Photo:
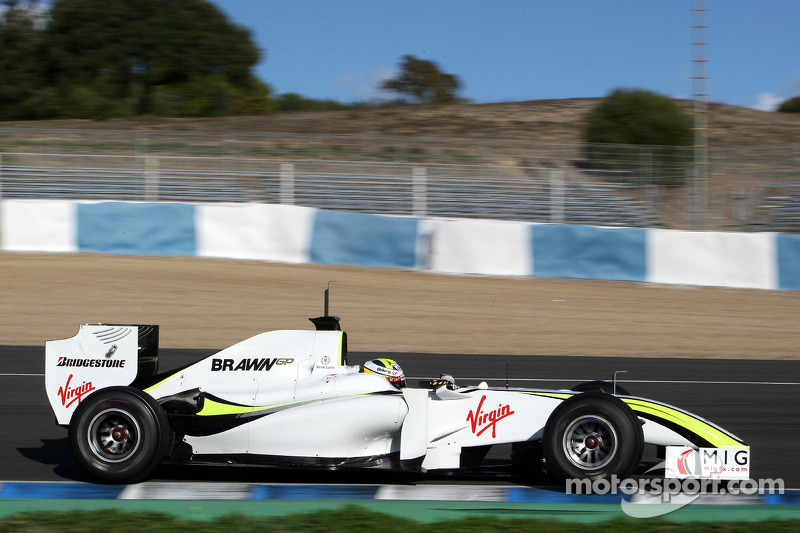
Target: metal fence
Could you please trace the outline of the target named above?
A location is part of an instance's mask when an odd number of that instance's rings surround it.
[[[0,197],[162,201],[279,203],[362,212],[423,216],[463,217],[612,226],[800,232],[800,146],[731,148],[714,149],[709,180],[693,180],[692,149],[626,146],[325,135],[218,134],[207,133],[0,129]]]

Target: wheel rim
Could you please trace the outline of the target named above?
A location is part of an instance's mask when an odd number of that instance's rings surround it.
[[[90,448],[95,455],[107,462],[121,462],[131,457],[138,450],[140,442],[140,428],[138,422],[128,412],[117,409],[107,409],[94,416],[88,427],[87,435]]]
[[[606,419],[593,415],[587,415],[578,418],[569,425],[564,433],[563,446],[566,457],[575,465],[583,469],[595,470],[604,467],[613,459],[617,452],[617,435],[612,425]]]

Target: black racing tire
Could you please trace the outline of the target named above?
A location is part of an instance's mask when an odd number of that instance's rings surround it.
[[[638,418],[626,404],[614,396],[603,392],[591,391],[576,395],[562,402],[551,414],[545,426],[542,445],[548,473],[560,482],[570,479],[598,479],[615,475],[622,479],[631,475],[639,464],[643,453],[644,443],[642,428]]]
[[[130,483],[139,481],[149,476],[165,457],[171,444],[172,435],[167,417],[160,405],[147,393],[131,387],[109,387],[93,393],[80,403],[72,417],[69,427],[69,439],[74,455],[83,468],[99,480],[115,483]]]
[[[581,392],[598,391],[610,394],[614,394],[614,384],[608,381],[596,380],[594,381],[584,382],[572,388],[571,391]],[[624,387],[617,385],[616,388],[616,394],[621,395],[631,395]]]

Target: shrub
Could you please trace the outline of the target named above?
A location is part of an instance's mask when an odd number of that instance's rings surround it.
[[[583,139],[586,143],[585,154],[588,160],[584,165],[590,168],[623,171],[627,179],[640,179],[642,166],[641,155],[645,150],[644,146],[661,148],[649,150],[659,155],[654,157],[649,169],[652,173],[656,184],[668,186],[679,186],[684,184],[687,159],[685,147],[693,143],[693,120],[675,101],[667,97],[645,90],[616,89],[589,114],[583,132]],[[607,145],[601,147],[596,144]]]
[[[779,113],[780,112],[800,113],[800,96],[796,96],[782,102],[778,109]]]

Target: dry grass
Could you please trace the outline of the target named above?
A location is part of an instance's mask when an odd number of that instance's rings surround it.
[[[22,128],[57,128],[224,132],[259,132],[309,134],[314,133],[394,136],[551,142],[579,142],[585,117],[601,99],[590,98],[483,104],[468,104],[430,107],[418,106],[327,112],[280,114],[258,116],[190,119],[143,119],[131,121],[113,120],[99,122],[80,120],[0,123],[1,127]],[[800,143],[800,114],[766,112],[721,104],[709,104],[710,141],[713,146],[786,145]],[[690,111],[692,102],[686,101],[682,104]]]

